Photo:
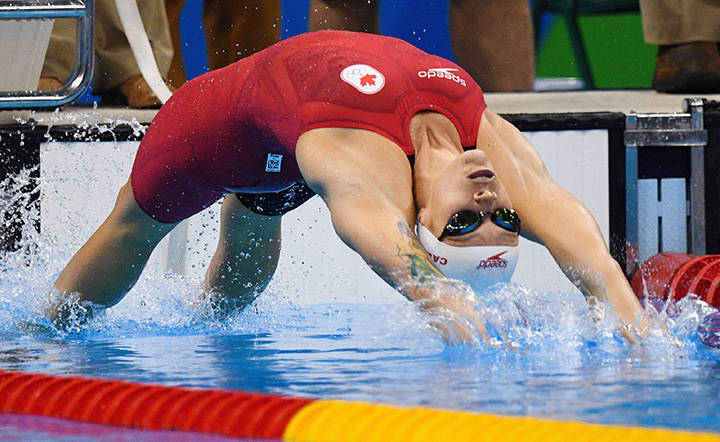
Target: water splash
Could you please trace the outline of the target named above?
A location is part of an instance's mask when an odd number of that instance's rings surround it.
[[[417,405],[619,424],[661,425],[717,431],[718,351],[700,344],[718,336],[716,310],[692,297],[673,304],[651,307],[656,326],[641,345],[630,345],[616,333],[614,316],[606,310],[591,311],[580,294],[541,293],[513,284],[501,285],[481,295],[482,309],[493,339],[508,341],[516,351],[485,346],[446,346],[417,306],[406,301],[387,304],[346,303],[344,294],[338,292],[333,303],[300,306],[297,299],[307,295],[290,284],[272,284],[249,308],[223,319],[200,301],[201,281],[191,277],[173,274],[152,263],[123,301],[86,323],[75,322],[65,329],[58,329],[44,316],[55,279],[74,251],[72,246],[38,229],[39,170],[33,168],[0,182],[0,220],[10,219],[17,228],[17,240],[11,250],[0,253],[0,368],[54,374],[120,378],[134,381],[388,403],[405,406]],[[78,226],[87,214],[73,211],[64,224]],[[292,262],[300,270],[294,276],[322,271]],[[57,112],[41,122],[50,126],[61,121]],[[664,322],[673,340],[666,338],[659,322]],[[98,133],[91,123],[81,130]],[[113,121],[107,127],[135,123]]]
[[[265,333],[286,336],[295,332],[308,333],[316,326],[318,335],[337,336],[348,333],[368,339],[392,339],[408,342],[433,341],[432,348],[443,348],[442,340],[432,330],[426,317],[412,304],[392,305],[376,311],[364,305],[336,308],[332,306],[297,307],[292,300],[301,295],[292,287],[271,287],[250,308],[224,319],[215,317],[209,309],[198,300],[202,282],[189,277],[170,274],[156,266],[149,266],[138,283],[120,304],[101,313],[87,324],[75,323],[63,330],[57,329],[45,317],[53,282],[72,254],[69,249],[38,229],[39,211],[39,169],[33,168],[7,178],[0,183],[0,217],[20,227],[20,238],[12,251],[1,252],[0,281],[0,332],[7,336],[82,337],[96,336],[113,337],[130,336]],[[541,293],[513,284],[504,284],[483,295],[481,309],[495,344],[507,342],[521,354],[554,359],[578,359],[588,354],[657,359],[686,357],[698,349],[698,325],[715,310],[695,299],[685,298],[672,308],[650,309],[657,322],[642,346],[630,347],[615,331],[616,318],[609,312],[591,312],[581,295]],[[81,136],[83,131],[111,131],[119,125],[130,125],[140,136],[145,128],[135,120],[105,119],[93,110],[85,114],[60,116],[57,112],[44,117],[34,116],[34,124],[52,125],[70,119],[76,122]],[[665,323],[674,340],[667,339],[659,324]],[[364,321],[363,314],[373,315],[374,321]],[[479,350],[488,351],[487,347],[480,345]],[[338,304],[343,304],[339,293]]]
[[[664,322],[676,342],[666,339],[658,325],[642,345],[630,345],[615,332],[612,314],[591,312],[580,294],[541,293],[513,284],[504,284],[482,295],[483,311],[494,339],[506,339],[515,350],[483,346],[446,346],[416,305],[406,302],[384,305],[341,302],[344,294],[338,293],[336,303],[297,306],[298,288],[273,284],[248,308],[223,319],[200,301],[201,281],[149,265],[136,285],[121,302],[86,323],[58,329],[44,315],[52,285],[72,252],[35,229],[33,222],[39,215],[32,206],[22,213],[23,238],[17,251],[0,252],[0,368],[63,375],[119,378],[131,381],[264,392],[276,394],[369,401],[406,406],[427,406],[623,424],[665,425],[708,430],[717,427],[717,402],[705,405],[718,386],[713,376],[719,354],[699,343],[697,329],[703,319],[716,310],[693,298],[684,299],[671,308],[652,310]],[[10,200],[7,191],[32,181],[30,171],[1,186],[0,201]],[[645,420],[649,407],[658,410],[652,421]],[[675,421],[678,409],[686,410]]]
[[[123,114],[116,117],[109,117],[97,111],[97,105],[95,101],[91,110],[68,113],[61,113],[59,108],[49,114],[40,114],[35,111],[31,111],[30,118],[26,120],[20,117],[14,118],[17,123],[32,127],[41,126],[47,126],[45,137],[48,141],[52,141],[51,130],[57,125],[68,125],[73,126],[74,132],[73,137],[80,141],[92,141],[104,134],[109,134],[115,140],[115,131],[119,126],[131,128],[133,136],[138,138],[145,134],[147,126],[136,119],[135,115],[127,119]]]

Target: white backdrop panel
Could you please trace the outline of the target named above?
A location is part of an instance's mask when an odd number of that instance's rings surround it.
[[[93,232],[110,212],[119,188],[127,179],[138,142],[44,143],[41,149],[42,231],[57,244],[58,252],[69,258]],[[278,271],[271,285],[303,304],[334,301],[383,303],[401,301],[401,297],[370,270],[357,255],[342,243],[332,229],[328,209],[317,196],[283,218],[283,247]],[[585,203],[598,221],[606,242],[608,237],[609,219],[607,132],[603,130],[586,131],[534,132],[525,133],[539,151],[550,173],[557,182]],[[218,204],[190,219],[162,243],[151,260],[151,265],[160,265],[201,281],[217,242]],[[542,246],[523,240],[520,260],[513,280],[530,288],[546,292],[566,292],[577,291],[561,272],[550,255]]]

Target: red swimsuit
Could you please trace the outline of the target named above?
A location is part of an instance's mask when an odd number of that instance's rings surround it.
[[[323,31],[293,37],[227,67],[200,76],[179,89],[158,113],[141,143],[131,175],[132,186],[137,203],[147,213],[160,222],[177,222],[200,211],[228,193],[252,194],[282,191],[303,179],[293,156],[297,141],[301,134],[313,128],[332,127],[360,128],[374,131],[392,140],[408,155],[414,154],[409,132],[410,119],[420,110],[438,111],[451,119],[459,131],[463,146],[475,146],[480,118],[486,106],[481,89],[465,71],[452,62],[423,52],[404,41],[388,37],[339,31]],[[284,213],[299,204],[284,204],[275,214]]]

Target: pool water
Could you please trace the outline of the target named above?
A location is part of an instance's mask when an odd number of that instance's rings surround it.
[[[346,303],[338,292],[338,302],[297,306],[298,293],[291,287],[271,286],[253,306],[224,320],[211,317],[195,300],[201,281],[167,273],[150,265],[126,299],[89,322],[58,330],[43,317],[47,294],[72,251],[58,250],[52,241],[29,228],[27,245],[16,252],[1,254],[0,267],[0,369],[59,375],[87,376],[168,385],[226,389],[328,399],[340,399],[405,406],[419,406],[610,424],[649,426],[720,432],[720,351],[701,344],[696,333],[705,316],[716,311],[700,301],[686,299],[656,314],[665,321],[673,340],[665,337],[658,326],[642,345],[629,345],[612,330],[612,318],[603,312],[591,313],[580,294],[538,293],[513,284],[503,285],[482,297],[494,336],[506,335],[517,351],[485,346],[447,346],[413,305],[405,301],[385,304]],[[31,431],[37,421],[0,415],[0,438],[15,428]],[[59,435],[16,440],[63,440]]]
[[[100,425],[69,421],[62,419],[22,415],[0,414],[0,440],[16,442],[165,442],[171,440],[175,442],[253,442],[253,440],[229,438],[215,435],[189,432],[185,433],[170,431],[149,431]]]
[[[66,331],[48,327],[37,310],[36,299],[54,278],[31,265],[21,269],[3,268],[0,285],[1,323],[0,369],[63,375],[75,375],[197,387],[218,388],[320,398],[335,398],[408,406],[422,406],[594,422],[720,431],[720,353],[699,343],[695,330],[706,305],[688,301],[683,314],[670,321],[671,332],[678,338],[676,345],[657,337],[644,346],[631,346],[616,336],[606,324],[594,322],[581,297],[573,295],[530,293],[517,286],[504,287],[493,301],[508,300],[527,312],[521,321],[504,311],[510,325],[504,328],[520,351],[464,346],[448,347],[427,325],[422,316],[408,303],[372,305],[338,303],[295,307],[287,294],[265,293],[253,308],[222,321],[203,318],[190,300],[200,282],[150,272],[122,302],[88,324]]]

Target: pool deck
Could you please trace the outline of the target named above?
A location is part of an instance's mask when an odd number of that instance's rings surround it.
[[[539,114],[616,112],[626,114],[634,112],[641,113],[663,113],[682,112],[682,100],[696,95],[686,95],[664,94],[658,93],[653,90],[600,90],[598,91],[548,92],[526,93],[489,93],[485,95],[489,108],[500,114]],[[700,96],[709,100],[720,100],[720,94]]]
[[[489,108],[498,113],[506,115],[521,114],[532,114],[537,115],[552,114],[623,113],[673,113],[682,112],[683,99],[693,95],[660,94],[652,90],[600,90],[598,91],[563,91],[520,93],[487,93],[486,98]],[[102,123],[110,120],[135,118],[139,123],[149,123],[158,110],[138,110],[121,107],[108,107],[100,105],[96,108],[86,105],[69,105],[56,112],[41,111],[33,113],[28,111],[10,111],[0,112],[0,124],[13,124],[18,116],[25,121],[33,119],[43,122],[51,121],[53,125],[78,124],[78,113],[83,117],[79,119],[88,124]],[[720,101],[720,94],[701,95],[702,98]]]

